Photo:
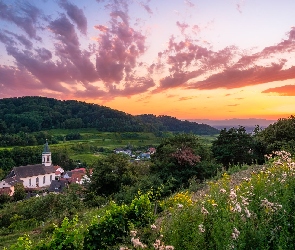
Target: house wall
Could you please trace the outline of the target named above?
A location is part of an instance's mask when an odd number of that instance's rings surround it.
[[[55,179],[55,173],[51,173],[51,174],[48,174],[35,176],[23,178],[20,178],[23,182],[24,187],[27,188],[33,188],[37,187],[36,182],[37,176],[39,179],[39,183],[38,187],[42,187],[49,186],[51,182],[51,181]],[[45,175],[45,183],[43,182],[43,178]],[[52,179],[50,181],[50,175],[52,176]],[[31,184],[30,182],[31,179]]]

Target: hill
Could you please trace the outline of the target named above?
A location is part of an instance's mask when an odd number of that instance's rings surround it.
[[[51,98],[31,96],[0,99],[0,133],[33,132],[58,128],[68,129],[91,128],[95,128],[99,131],[110,132],[159,132],[163,131],[182,132],[190,132],[201,135],[211,135],[219,133],[219,130],[205,124],[199,124],[195,122],[183,121],[176,119],[175,117],[165,116],[144,115],[134,116],[121,111],[115,110],[105,106],[72,100],[63,101]]]
[[[253,132],[253,131],[257,125],[261,128],[263,129],[276,122],[276,120],[260,119],[256,118],[240,119],[235,118],[231,119],[220,120],[200,119],[196,119],[188,120],[192,122],[203,123],[207,124],[215,128],[220,130],[225,128],[229,129],[233,127],[237,127],[241,126],[245,127],[245,128],[248,133]]]

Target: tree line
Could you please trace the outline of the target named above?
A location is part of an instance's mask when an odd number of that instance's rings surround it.
[[[166,131],[191,132],[202,135],[208,135],[217,134],[218,130],[206,124],[199,124],[194,122],[182,121],[170,116],[161,116],[157,117],[153,115],[145,115],[133,116],[129,114],[100,105],[87,103],[73,100],[63,101],[52,98],[25,96],[27,97],[9,98],[0,99],[0,134],[13,134],[21,132],[27,133],[58,128],[67,129],[94,128],[104,132],[155,132]]]

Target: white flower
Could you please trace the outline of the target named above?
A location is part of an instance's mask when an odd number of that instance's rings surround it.
[[[183,209],[183,204],[177,204],[177,207],[181,209],[182,207]]]
[[[199,230],[201,233],[205,232],[205,229],[203,224],[199,224],[201,225],[198,225]]]
[[[245,209],[246,217],[249,218],[251,217],[251,215],[250,211],[246,208]]]
[[[234,240],[235,240],[239,237],[240,233],[235,227],[233,230],[233,231],[232,235],[231,235]]]
[[[204,208],[204,205],[201,209],[202,214],[206,215],[209,214],[208,210]]]
[[[229,197],[231,200],[237,199],[236,198],[237,196],[234,190],[231,190]]]
[[[241,210],[241,207],[239,203],[238,202],[235,204],[235,208],[232,210],[235,212],[239,212],[240,214]]]

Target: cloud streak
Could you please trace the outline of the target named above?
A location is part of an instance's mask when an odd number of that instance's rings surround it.
[[[283,96],[295,96],[295,84],[291,85],[285,85],[280,87],[270,88],[263,91],[261,92],[264,93],[277,94]]]

